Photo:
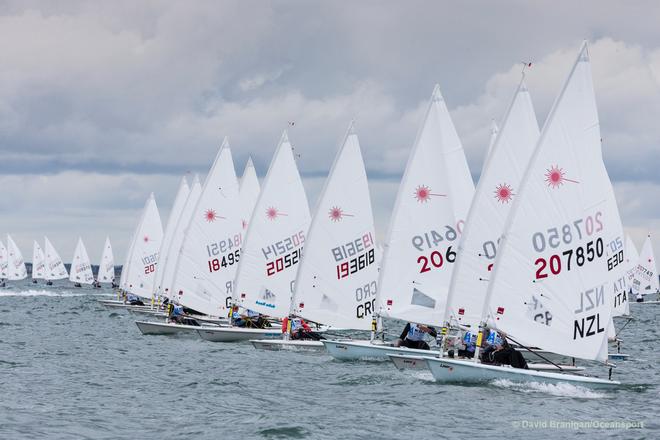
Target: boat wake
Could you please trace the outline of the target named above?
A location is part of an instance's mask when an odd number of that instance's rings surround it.
[[[66,291],[60,292],[51,291],[47,290],[33,290],[29,290],[21,291],[0,291],[0,297],[34,297],[38,296],[57,297],[66,297],[83,296],[88,294],[82,293],[74,293]]]
[[[560,397],[567,397],[585,399],[598,399],[608,397],[605,393],[599,392],[583,387],[567,383],[550,384],[535,382],[524,382],[526,383],[515,382],[505,379],[496,379],[491,384],[495,386],[525,393],[542,393]]]

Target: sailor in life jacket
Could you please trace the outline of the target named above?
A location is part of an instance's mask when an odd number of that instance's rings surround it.
[[[169,312],[168,319],[172,322],[181,323],[184,317],[184,313],[183,306],[176,304],[172,303],[168,305]]]
[[[410,348],[427,350],[431,349],[425,339],[427,334],[434,338],[437,336],[437,332],[433,327],[412,323],[407,323],[402,332],[399,338],[395,343],[396,346],[402,346]]]
[[[126,302],[131,305],[144,305],[144,304],[140,298],[136,295],[129,293],[126,297]]]

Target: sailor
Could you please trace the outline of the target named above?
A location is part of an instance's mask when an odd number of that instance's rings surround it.
[[[466,331],[463,337],[463,341],[464,349],[458,349],[457,353],[459,357],[473,358],[475,352],[476,346],[477,336],[474,332],[470,331]]]
[[[643,294],[641,292],[637,292],[635,298],[636,298],[636,302],[641,303],[639,302],[644,302]]]
[[[239,307],[237,306],[233,306],[232,311],[231,317],[232,321],[232,325],[236,327],[246,327],[246,322],[243,318],[239,311]]]
[[[395,343],[396,346],[402,346],[415,349],[429,350],[430,348],[428,344],[424,339],[427,334],[434,338],[437,336],[437,332],[433,327],[412,323],[407,323],[402,332],[399,338]]]
[[[298,340],[317,340],[325,339],[319,334],[313,331],[309,324],[300,318],[291,318],[291,339]]]
[[[486,346],[483,351],[481,357],[481,362],[487,364],[506,365],[510,365],[515,368],[528,369],[527,363],[522,354],[510,346],[504,334],[500,334],[496,331],[491,329],[486,338]]]
[[[142,300],[136,295],[129,293],[126,296],[126,303],[130,304],[131,305],[135,305],[144,306],[144,304]]]
[[[178,323],[181,323],[181,321],[184,315],[183,307],[180,305],[176,304],[172,304],[169,308],[170,311],[169,316],[170,321]]]

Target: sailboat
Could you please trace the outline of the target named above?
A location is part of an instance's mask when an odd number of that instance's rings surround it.
[[[659,300],[646,301],[643,296],[660,293],[660,289],[657,268],[653,251],[651,239],[650,235],[648,235],[642,247],[635,273],[634,288],[636,294],[636,303],[655,304],[660,304]]]
[[[503,332],[511,341],[565,356],[606,362],[608,354],[607,331],[612,309],[613,281],[625,277],[625,265],[617,262],[623,262],[623,230],[611,183],[602,160],[601,140],[588,51],[585,42],[566,82],[550,113],[533,153],[506,221],[486,294],[474,361],[449,358],[424,358],[437,382],[480,382],[503,378],[514,381],[553,383],[564,382],[592,386],[611,386],[619,383],[605,379],[562,373],[537,371],[480,363],[479,355],[483,329],[488,328]]]
[[[27,278],[27,271],[22,254],[21,254],[20,250],[9,234],[7,234],[7,249],[8,261],[7,280],[15,281]]]
[[[82,287],[82,284],[86,284],[90,285],[94,283],[94,278],[90,260],[82,239],[79,237],[74,253],[70,269],[69,280],[74,283],[74,287]]]
[[[44,237],[44,244],[46,268],[44,279],[47,281],[47,285],[52,285],[54,280],[66,279],[69,275],[63,263],[61,258],[47,237]]]
[[[366,330],[371,328],[372,315],[375,311],[379,257],[376,245],[375,229],[367,178],[358,138],[351,123],[333,163],[316,207],[304,244],[304,250],[295,281],[293,296],[290,302],[289,315],[299,317],[311,322],[324,324],[332,328]],[[317,341],[291,341],[289,345],[302,346],[307,345],[322,348]],[[307,218],[305,211],[297,213],[300,222]],[[299,186],[297,197],[304,199],[304,193]],[[295,164],[287,151],[287,158],[292,168]],[[280,301],[286,304],[286,294]],[[300,226],[291,234],[301,231]],[[273,268],[278,271],[278,262]],[[294,172],[289,172],[291,179]]]
[[[311,218],[307,197],[295,160],[292,146],[285,131],[275,151],[250,221],[236,278],[234,301],[244,310],[251,310],[272,317],[281,319],[289,316],[296,277],[300,263]],[[285,341],[269,339],[256,340],[256,344],[280,343]]]
[[[100,283],[111,283],[115,288],[115,271],[114,258],[112,249],[109,237],[106,237],[96,279],[97,284],[100,288]]]
[[[0,287],[5,287],[5,279],[7,278],[8,266],[8,256],[7,249],[2,241],[0,241]]]
[[[157,298],[160,303],[162,289],[162,283],[165,273],[166,262],[169,257],[169,252],[178,222],[182,215],[185,204],[190,192],[190,189],[187,180],[184,175],[182,178],[173,203],[163,237],[162,243],[159,252],[159,263],[156,267],[154,286],[152,297]]]
[[[32,281],[36,284],[38,279],[44,279],[45,274],[46,270],[45,255],[43,251],[37,241],[34,241],[33,246],[32,271]]]
[[[144,206],[141,217],[134,234],[127,258],[122,268],[122,274],[119,287],[124,291],[138,296],[142,298],[150,299],[152,294],[155,275],[163,233],[160,217],[153,192],[151,193]]]
[[[376,295],[375,282],[371,291],[376,318],[374,331],[381,328],[380,317],[384,316],[422,324],[432,324],[440,322],[445,307],[449,284],[459,243],[468,209],[474,193],[474,186],[461,143],[438,85],[436,85],[407,163],[397,196],[391,221]],[[343,359],[376,358],[387,360],[388,353],[407,352],[429,353],[425,350],[410,350],[375,338],[372,331],[372,340],[332,341],[323,342],[332,357]]]

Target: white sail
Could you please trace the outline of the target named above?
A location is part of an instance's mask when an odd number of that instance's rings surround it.
[[[260,185],[251,156],[247,162],[239,186],[239,194],[241,202],[241,219],[244,235],[248,229],[248,224],[260,193]]]
[[[506,113],[498,136],[488,157],[475,192],[465,226],[461,242],[457,249],[458,253],[443,322],[447,323],[452,322],[476,328],[480,322],[490,276],[496,256],[498,244],[509,212],[520,185],[521,180],[539,136],[539,129],[530,95],[522,80]]]
[[[45,247],[44,245],[46,266],[46,271],[44,279],[50,281],[68,278],[69,275],[65,267],[61,258],[47,237],[44,237]]]
[[[271,163],[260,194],[250,221],[236,277],[235,300],[243,307],[271,316],[284,317],[289,314],[294,284],[311,218],[306,195],[286,132],[282,136]]]
[[[658,273],[655,261],[650,234],[646,239],[643,245],[640,253],[635,276],[637,287],[636,291],[641,293],[644,295],[658,293],[659,287]]]
[[[487,152],[482,167],[482,176],[484,172],[493,148],[499,132],[499,128],[495,120],[492,120],[490,130],[490,138]]]
[[[45,256],[43,251],[37,241],[34,241],[33,246],[32,271],[32,279],[43,279],[45,275],[46,270],[45,261]]]
[[[7,280],[21,280],[27,278],[27,271],[22,254],[21,254],[20,250],[9,234],[7,234],[8,267]]]
[[[8,269],[8,254],[7,249],[4,244],[0,240],[0,280],[5,278],[7,277]]]
[[[239,190],[230,148],[226,138],[203,185],[202,191],[186,230],[185,237],[179,253],[173,283],[173,290],[183,305],[199,312],[214,316],[225,316],[232,296],[233,282],[240,257],[240,250],[242,243],[241,206],[239,196]]]
[[[492,326],[523,342],[551,352],[586,359],[607,361],[607,328],[611,316],[614,280],[625,276],[624,264],[614,265],[614,261],[623,263],[623,230],[611,183],[602,160],[601,140],[588,51],[585,43],[566,82],[549,115],[522,181],[505,226],[493,272],[482,317]]]
[[[154,284],[154,294],[159,296],[162,286],[162,280],[164,276],[165,264],[163,264],[168,257],[167,254],[170,248],[175,232],[176,226],[183,212],[183,209],[190,191],[185,175],[181,181],[173,203],[165,230],[159,254],[159,264],[157,265]]]
[[[71,282],[83,284],[91,284],[94,282],[94,278],[89,257],[85,247],[81,238],[79,238],[75,249],[73,258],[71,263],[69,279]]]
[[[114,282],[115,276],[115,271],[114,258],[112,249],[109,237],[106,237],[101,258],[96,280],[100,283],[110,283]]]
[[[159,212],[152,192],[147,200],[139,223],[133,238],[132,249],[129,258],[122,271],[126,271],[126,275],[122,289],[144,298],[151,298],[160,249],[163,237],[163,232]]]
[[[162,271],[162,278],[160,281],[160,288],[157,293],[171,299],[178,298],[178,296],[173,294],[172,289],[172,284],[174,277],[178,255],[182,245],[186,228],[192,217],[193,213],[201,192],[201,186],[198,175],[194,175],[193,182],[188,197],[187,197],[180,217],[177,222],[173,236],[168,248],[164,249],[164,251],[161,255],[161,261],[159,271]]]
[[[351,125],[333,164],[316,208],[310,227],[295,284],[293,313],[306,319],[342,328],[369,329],[376,302],[378,272],[374,222],[366,173],[358,139]]]
[[[635,246],[629,235],[626,235],[624,252],[625,260],[625,278],[620,281],[615,281],[614,286],[614,296],[612,316],[630,316],[630,301],[635,299],[631,295],[634,291],[634,282],[636,270],[636,264],[639,258],[639,255]]]
[[[441,322],[444,311],[457,249],[467,212],[474,193],[474,186],[462,146],[438,86],[433,91],[429,106],[406,167],[399,189],[392,216],[379,283],[380,307],[383,315],[408,321],[428,324]]]

